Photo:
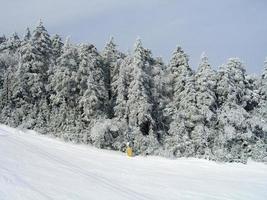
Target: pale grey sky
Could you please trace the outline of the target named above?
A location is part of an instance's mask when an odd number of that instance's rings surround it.
[[[132,48],[134,42],[137,36],[141,36],[144,46],[151,49],[154,56],[161,56],[168,62],[172,52],[177,45],[181,45],[190,57],[190,63],[194,69],[197,65],[201,54],[204,50],[209,57],[211,63],[215,68],[220,65],[226,62],[227,58],[232,57],[239,57],[245,64],[248,72],[260,74],[263,69],[263,63],[267,53],[267,0],[167,0],[58,0],[0,0],[1,9],[0,16],[0,34],[4,34],[8,35],[15,31],[22,35],[27,25],[32,29],[36,24],[39,19],[42,19],[46,27],[51,35],[57,33],[64,37],[70,35],[73,42],[89,42],[95,44],[100,51],[111,35],[114,36],[120,50],[125,51]]]

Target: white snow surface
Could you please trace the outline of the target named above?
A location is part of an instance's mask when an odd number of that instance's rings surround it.
[[[180,159],[174,160],[157,157],[143,157],[139,156],[130,158],[123,153],[97,149],[93,147],[68,143],[50,137],[37,134],[32,131],[23,131],[0,125],[0,200],[103,200],[178,200],[182,199],[229,200],[267,200],[267,165],[250,161],[247,165],[235,163],[222,164],[200,159]]]

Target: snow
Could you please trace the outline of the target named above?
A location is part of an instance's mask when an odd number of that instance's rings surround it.
[[[193,159],[178,159],[174,160],[156,157],[141,157],[141,156],[130,158],[123,153],[97,149],[89,146],[66,143],[57,139],[37,134],[32,131],[23,131],[0,125],[0,200],[69,200],[99,200],[103,199],[108,200],[120,200],[124,199],[131,200],[160,200],[167,199],[169,200],[186,199],[239,200],[267,200],[267,165],[250,161],[247,165],[236,163],[221,164],[205,160]]]

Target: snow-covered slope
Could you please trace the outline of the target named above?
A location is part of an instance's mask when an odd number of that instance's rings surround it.
[[[53,200],[78,200],[82,199],[87,200],[118,200],[122,199],[133,200],[157,200],[202,199],[223,200],[238,199],[247,200],[267,199],[267,166],[263,164],[251,162],[247,165],[239,164],[219,164],[205,160],[189,159],[184,159],[172,160],[155,157],[138,157],[130,158],[121,153],[97,149],[87,146],[65,143],[52,138],[35,134],[34,132],[24,132],[1,125],[0,126],[0,200]]]

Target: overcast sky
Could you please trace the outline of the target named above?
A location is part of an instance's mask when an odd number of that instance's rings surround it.
[[[22,35],[28,25],[32,30],[36,25],[38,20],[42,19],[47,29],[51,35],[57,33],[64,37],[70,35],[73,42],[77,43],[84,42],[94,43],[100,51],[111,35],[114,36],[120,50],[125,51],[131,49],[135,40],[138,36],[142,39],[144,46],[151,49],[154,56],[161,56],[168,62],[172,52],[177,45],[181,45],[190,57],[191,66],[195,69],[198,64],[200,55],[204,50],[209,57],[211,63],[215,68],[226,62],[227,58],[232,57],[239,57],[244,63],[248,72],[260,74],[263,69],[263,64],[264,60],[267,55],[267,0],[261,0],[144,0],[41,0],[0,0],[1,9],[0,16],[0,33],[8,35],[15,31]]]

